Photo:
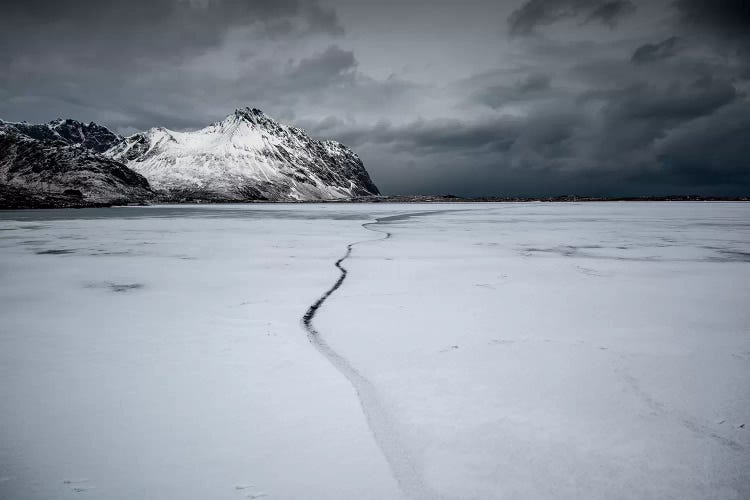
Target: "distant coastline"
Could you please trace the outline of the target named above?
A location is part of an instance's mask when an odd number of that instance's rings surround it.
[[[347,200],[347,202],[356,203],[421,203],[438,202],[442,203],[449,202],[461,203],[502,202],[590,202],[617,201],[750,201],[750,196],[728,197],[693,195],[648,196],[638,197],[601,197],[570,195],[566,195],[542,197],[514,197],[506,196],[462,197],[451,195],[417,195],[411,196],[399,195],[393,196],[363,197]]]
[[[657,202],[745,202],[750,201],[750,196],[738,197],[728,197],[693,195],[647,196],[639,197],[600,197],[569,195],[546,197],[517,197],[505,196],[483,197],[461,197],[453,195],[418,195],[370,196],[330,200],[277,201],[263,200],[226,200],[185,198],[187,199],[156,199],[148,203],[134,203],[126,201],[110,203],[89,203],[80,198],[53,193],[43,196],[38,195],[34,196],[27,192],[23,193],[0,189],[0,210],[48,209],[65,208],[99,208],[129,206],[190,205],[243,204],[338,204],[355,203],[359,204],[420,203],[517,203],[540,202],[642,202],[646,201]]]

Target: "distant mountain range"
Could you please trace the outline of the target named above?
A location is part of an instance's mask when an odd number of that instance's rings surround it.
[[[106,205],[126,203],[200,201],[298,201],[346,199],[379,194],[358,156],[339,142],[315,140],[300,129],[278,123],[257,109],[244,108],[237,110],[225,119],[195,132],[178,132],[159,127],[127,137],[122,137],[95,123],[84,124],[74,120],[56,120],[46,124],[15,123],[0,121],[0,207],[8,208]]]

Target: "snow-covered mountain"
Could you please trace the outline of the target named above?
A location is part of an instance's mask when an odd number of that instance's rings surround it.
[[[326,200],[378,194],[378,190],[371,180],[359,157],[346,147],[334,141],[321,141],[311,138],[303,130],[278,123],[257,109],[244,108],[237,110],[222,121],[193,132],[177,132],[162,128],[153,128],[126,138],[105,152],[106,156],[122,162],[148,179],[154,189],[162,192],[170,199],[252,200]]]
[[[80,206],[149,201],[167,201],[332,200],[379,194],[358,156],[339,142],[315,140],[300,129],[278,123],[256,109],[242,108],[221,121],[195,132],[179,132],[156,128],[124,138],[98,124],[59,119],[45,124],[16,123],[0,121],[0,206],[9,207],[35,206]]]

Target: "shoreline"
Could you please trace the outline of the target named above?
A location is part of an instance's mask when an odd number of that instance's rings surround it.
[[[218,200],[162,200],[140,203],[107,203],[97,202],[87,203],[81,200],[66,200],[54,195],[48,200],[10,200],[11,204],[0,199],[0,211],[52,209],[108,208],[133,206],[138,207],[173,205],[223,205],[262,204],[266,205],[289,204],[395,204],[454,203],[460,204],[471,203],[565,203],[594,202],[749,202],[750,197],[728,197],[689,195],[633,197],[599,197],[577,196],[537,197],[488,197],[466,198],[454,196],[432,196],[426,195],[366,197],[335,200]]]

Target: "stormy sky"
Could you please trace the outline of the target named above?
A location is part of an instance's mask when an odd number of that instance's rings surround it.
[[[750,3],[743,0],[510,0],[506,1],[222,0],[1,0],[0,5],[0,119],[42,123],[61,116],[102,123],[124,135],[158,125],[180,130],[199,128],[220,119],[238,107],[257,107],[280,121],[304,127],[315,137],[338,139],[359,153],[379,188],[387,194],[430,193],[469,195],[659,195],[667,194],[750,195]]]

